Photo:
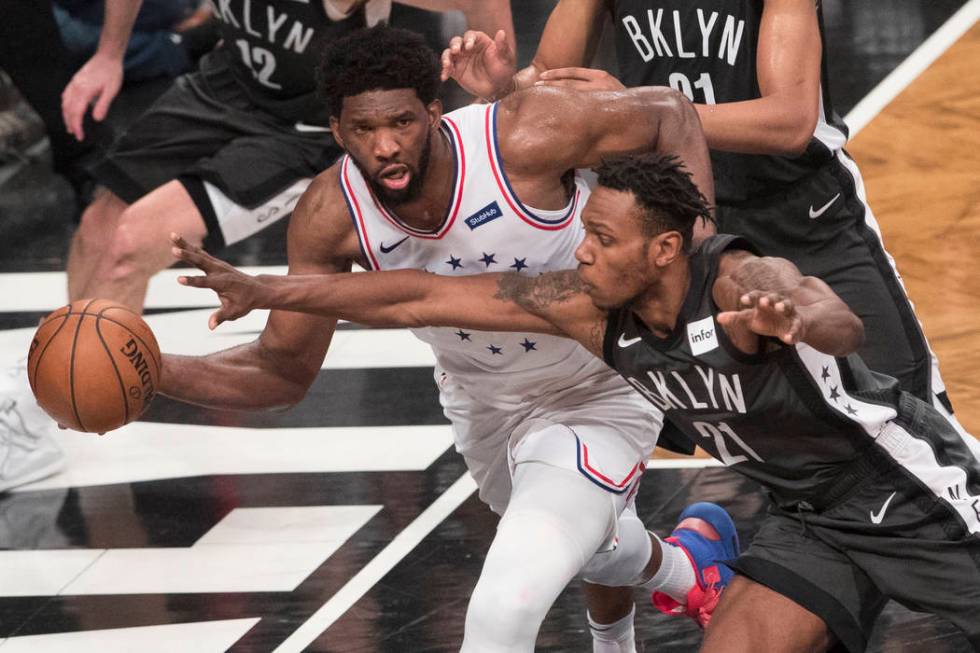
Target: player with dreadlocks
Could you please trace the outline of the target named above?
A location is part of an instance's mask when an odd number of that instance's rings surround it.
[[[609,161],[599,168],[599,180],[581,217],[587,234],[576,252],[580,268],[528,278],[512,274],[448,278],[414,271],[301,278],[247,276],[193,248],[181,246],[180,257],[208,274],[183,283],[217,290],[223,304],[211,324],[238,317],[254,307],[294,310],[382,325],[457,325],[463,329],[501,329],[566,335],[614,368],[683,434],[731,469],[764,485],[772,501],[767,516],[748,550],[730,565],[739,572],[717,604],[701,650],[714,653],[822,651],[839,644],[851,651],[863,651],[877,615],[889,597],[914,610],[942,615],[962,630],[974,648],[980,651],[980,462],[947,419],[930,404],[901,389],[896,379],[871,372],[856,353],[863,338],[863,323],[823,280],[805,276],[788,260],[754,255],[748,242],[732,235],[709,236],[693,254],[687,254],[691,228],[703,213],[697,190],[675,163],[648,158]],[[664,610],[690,610],[670,595],[658,594],[654,601]],[[684,530],[675,533],[682,543],[694,539]]]

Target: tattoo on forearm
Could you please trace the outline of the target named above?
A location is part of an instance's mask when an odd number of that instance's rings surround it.
[[[801,278],[799,272],[790,269],[782,260],[769,257],[763,257],[747,260],[735,270],[731,276],[741,292],[753,290],[778,291],[785,291],[793,288],[798,285]]]
[[[514,302],[529,312],[537,312],[555,304],[565,302],[584,292],[582,283],[575,270],[545,273],[537,277],[529,277],[516,273],[505,274],[498,280],[498,288],[495,298]]]

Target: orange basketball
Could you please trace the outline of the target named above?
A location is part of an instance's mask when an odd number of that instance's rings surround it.
[[[135,420],[146,410],[154,395],[159,381],[161,358],[158,345],[152,331],[139,315],[128,308],[108,300],[86,299],[76,301],[51,313],[39,326],[30,345],[28,360],[28,374],[31,387],[39,405],[60,424],[79,431],[103,433]]]

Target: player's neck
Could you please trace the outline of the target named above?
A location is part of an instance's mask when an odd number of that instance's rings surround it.
[[[441,226],[451,201],[456,179],[455,152],[440,129],[437,136],[433,137],[429,162],[419,195],[413,200],[388,206],[397,214],[399,218],[412,227],[423,230],[435,230]]]
[[[664,269],[662,273],[632,305],[633,312],[638,315],[646,326],[658,337],[666,337],[674,330],[679,315],[686,299],[690,282],[690,268],[686,257],[682,257]]]

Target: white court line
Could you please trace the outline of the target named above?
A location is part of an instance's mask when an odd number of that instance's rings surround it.
[[[405,529],[401,532],[376,556],[325,603],[299,628],[276,649],[273,653],[290,653],[302,651],[324,632],[420,543],[428,534],[462,504],[476,489],[476,485],[469,473],[465,473],[451,487],[436,500]]]
[[[60,272],[22,272],[0,273],[0,297],[4,298],[0,310],[9,312],[50,311],[67,303],[67,273]],[[219,305],[214,292],[183,286],[177,283],[176,278],[181,275],[195,275],[196,270],[179,268],[161,271],[150,279],[145,304],[145,309],[215,307]],[[239,268],[247,274],[266,274],[285,275],[289,269],[284,266],[248,266]],[[353,271],[364,271],[359,266],[355,265]]]
[[[457,482],[431,505],[367,565],[314,613],[311,617],[276,649],[273,653],[292,653],[302,651],[324,632],[406,556],[439,524],[445,519],[475,491],[477,485],[466,472]],[[704,468],[722,466],[719,461],[712,459],[660,459],[648,461],[648,469]]]
[[[969,0],[854,107],[845,117],[845,121],[849,127],[850,137],[855,136],[899,94],[954,43],[958,39],[980,19],[980,0]]]

